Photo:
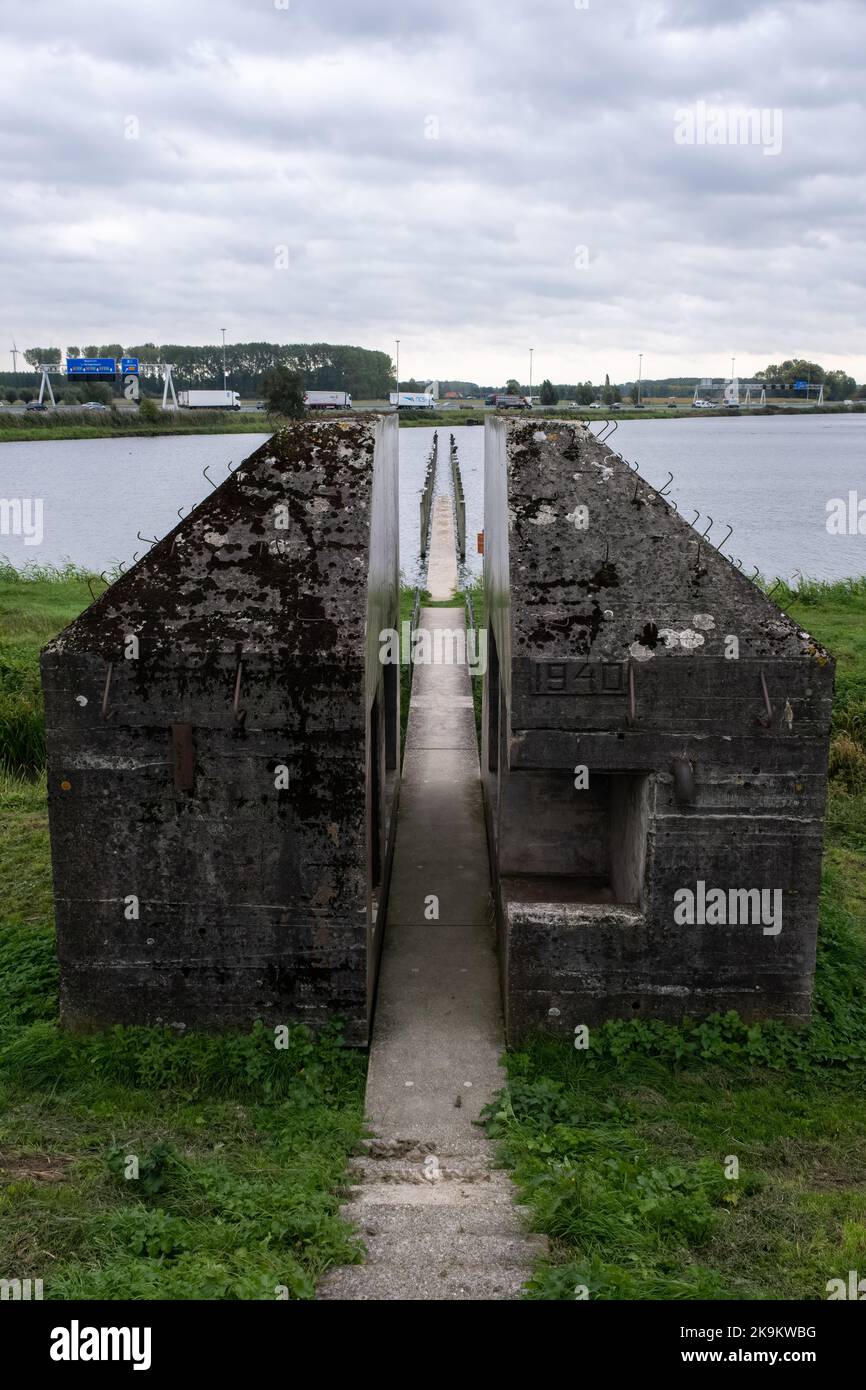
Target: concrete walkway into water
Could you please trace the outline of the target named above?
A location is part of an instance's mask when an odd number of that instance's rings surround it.
[[[458,575],[456,557],[456,537],[452,498],[446,494],[439,494],[434,499],[426,586],[434,602],[448,601],[457,591]]]
[[[317,1295],[326,1300],[466,1300],[516,1299],[536,1257],[547,1249],[544,1238],[527,1236],[510,1179],[493,1169],[490,1143],[476,1122],[482,1109],[505,1082],[499,1058],[504,1047],[487,850],[470,680],[466,665],[433,664],[415,666],[381,974],[366,1094],[368,1120],[375,1137],[353,1167],[357,1183],[343,1215],[357,1226],[367,1250],[367,1264],[331,1271]],[[421,609],[423,628],[463,628],[464,609]]]

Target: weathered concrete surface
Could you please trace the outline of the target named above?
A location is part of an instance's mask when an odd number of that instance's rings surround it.
[[[273,437],[45,650],[42,660],[48,739],[48,786],[64,1023],[80,1029],[129,1022],[222,1027],[302,1021],[315,1025],[342,1015],[352,1042],[366,1043],[382,925],[379,917],[389,869],[386,825],[393,822],[399,718],[398,672],[378,660],[378,633],[396,624],[398,611],[397,421],[362,417],[290,427]]]
[[[510,1180],[492,1168],[489,1142],[476,1122],[482,1109],[505,1082],[499,1059],[504,1041],[495,952],[488,861],[469,676],[465,666],[436,664],[415,666],[385,943],[366,1096],[368,1119],[375,1136],[356,1168],[358,1184],[344,1214],[357,1225],[369,1253],[366,1265],[333,1271],[322,1284],[320,1299],[515,1299],[545,1241],[526,1236]],[[422,627],[463,627],[462,609],[422,609]],[[431,899],[438,900],[438,920],[430,919]]]
[[[430,594],[431,599],[438,602],[447,600],[455,595],[458,580],[456,550],[456,539],[452,503],[448,496],[440,494],[434,497],[430,553],[428,563],[426,586]]]
[[[485,480],[485,575],[492,643],[485,693],[483,776],[498,895],[501,963],[509,1041],[536,1027],[568,1035],[576,1025],[611,1016],[674,1018],[736,1008],[747,1018],[808,1019],[814,960],[833,667],[828,654],[667,505],[657,492],[587,431],[552,421],[511,422],[488,419]],[[675,920],[676,893],[698,885],[724,890],[780,890],[783,904],[782,928],[769,935],[755,922],[688,924]]]

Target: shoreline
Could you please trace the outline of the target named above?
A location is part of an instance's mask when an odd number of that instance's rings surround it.
[[[5,425],[0,412],[0,443],[101,439],[216,434],[272,434],[280,426],[264,417],[257,418],[251,411],[241,415],[229,414],[218,420],[190,420],[188,424],[153,422],[143,425],[121,423],[100,425],[72,424],[53,424]],[[820,415],[854,415],[866,413],[866,403],[853,407],[834,405],[797,410],[759,408],[730,410],[726,409],[700,411],[656,409],[639,411],[624,409],[593,412],[589,417],[585,411],[535,410],[531,413],[511,412],[520,418],[561,420],[565,423],[606,421],[679,420],[683,419],[756,418],[792,419]],[[462,426],[482,427],[486,416],[498,413],[490,409],[462,412],[449,409],[422,416],[400,417],[400,428],[440,428]],[[377,413],[377,406],[356,407],[357,413]]]

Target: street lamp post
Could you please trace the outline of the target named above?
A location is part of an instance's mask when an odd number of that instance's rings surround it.
[[[532,397],[532,381],[533,359],[534,348],[530,348],[529,352],[530,356],[529,371],[529,404],[531,409],[533,404]]]
[[[639,356],[639,370],[638,385],[637,404],[640,405],[641,399],[642,366],[642,352]]]
[[[399,352],[400,340],[396,339],[396,408],[399,413]]]
[[[227,392],[227,381],[226,358],[226,345],[225,338],[226,328],[221,328],[222,338],[223,364],[224,392]]]

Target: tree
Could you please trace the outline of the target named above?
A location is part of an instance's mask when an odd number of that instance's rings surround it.
[[[593,385],[590,381],[586,381],[578,386],[576,396],[578,404],[583,405],[590,405],[595,398],[595,391]]]
[[[856,380],[840,369],[827,372],[824,379],[825,399],[834,400],[843,400],[852,398],[856,388]]]
[[[48,365],[59,365],[61,357],[61,352],[59,348],[48,348],[36,347],[25,350],[24,355],[26,361],[33,367],[37,367],[43,364]]]
[[[540,404],[547,406],[556,405],[559,400],[559,396],[549,379],[545,379],[542,384],[540,390]]]
[[[110,405],[112,401],[112,391],[110,386],[104,382],[98,382],[96,383],[86,383],[86,389],[87,399],[98,402],[105,405]]]
[[[160,416],[161,412],[153,398],[145,396],[140,399],[138,410],[138,416],[140,421],[149,422],[157,420]]]
[[[291,419],[302,419],[305,413],[304,384],[300,373],[283,366],[273,367],[266,375],[263,384],[263,395],[268,412],[272,414],[284,416]]]
[[[521,395],[521,389],[519,384],[515,379],[511,378],[506,382],[505,394],[514,395]]]
[[[95,357],[100,355],[99,349],[99,345],[86,345],[83,352],[83,356],[88,357]]]
[[[606,373],[604,387],[602,391],[601,398],[604,404],[610,406],[616,398],[616,393],[610,382],[609,375]]]
[[[788,359],[780,364],[771,364],[763,372],[756,374],[759,378],[765,380],[769,383],[777,383],[790,389],[798,381],[802,380],[813,385],[823,383],[825,376],[824,369],[818,364],[802,359]]]
[[[80,348],[77,346],[66,346],[66,355],[68,359],[70,357],[75,358],[81,356]]]

